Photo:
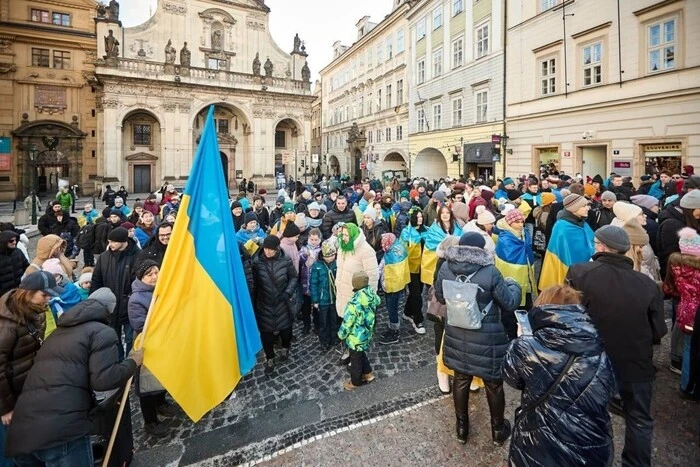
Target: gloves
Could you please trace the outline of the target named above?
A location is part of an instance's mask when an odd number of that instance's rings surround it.
[[[136,350],[132,349],[127,358],[131,359],[136,363],[137,367],[141,366],[143,364],[144,352],[143,348],[142,348],[138,350]]]

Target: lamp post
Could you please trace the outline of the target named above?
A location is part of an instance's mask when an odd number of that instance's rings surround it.
[[[37,225],[37,214],[36,191],[36,182],[37,152],[37,148],[35,144],[31,144],[29,147],[29,155],[31,163],[31,168],[32,172],[31,181],[32,189],[30,193],[32,198],[32,215],[31,219],[32,225]]]

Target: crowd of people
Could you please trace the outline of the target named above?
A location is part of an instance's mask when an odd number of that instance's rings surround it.
[[[509,458],[513,465],[610,465],[613,454],[609,409],[627,420],[623,465],[651,465],[653,350],[665,333],[664,296],[672,302],[671,371],[680,374],[680,397],[699,400],[700,343],[695,329],[700,303],[700,179],[689,165],[682,174],[643,175],[639,183],[615,174],[584,179],[554,172],[495,180],[412,179],[381,184],[378,180],[319,180],[310,186],[297,183],[270,200],[264,188],[251,196],[245,189],[230,201],[232,219],[265,356],[264,373],[274,379],[277,363],[292,358],[297,339],[316,339],[325,356],[336,349],[352,375],[342,385],[351,392],[376,379],[366,353],[373,343],[379,304],[386,306],[388,327],[378,330],[377,344],[389,346],[400,342],[402,321],[410,334],[426,335],[426,319],[433,324],[438,388],[454,398],[457,438],[465,444],[469,437],[469,394],[484,389],[490,412],[493,443],[500,446],[512,436]],[[180,196],[175,188],[165,184],[159,192],[127,205],[128,192],[105,189],[101,213],[89,204],[74,218],[57,198],[38,222],[41,235],[33,260],[18,248],[22,234],[8,225],[1,234],[0,321],[0,410],[7,439],[4,455],[28,462],[54,454],[60,446],[83,454],[90,403],[75,396],[75,419],[46,407],[42,397],[64,390],[61,381],[71,378],[87,398],[91,391],[117,387],[141,366],[141,351],[132,351],[133,335],[142,332],[151,298],[178,214]],[[146,367],[138,369],[137,390],[147,433],[158,438],[169,433],[161,418],[177,413]],[[20,441],[38,418],[82,428],[58,433],[36,430],[31,442]],[[512,424],[505,410],[504,382],[523,392]],[[293,323],[301,322],[301,336],[294,336]],[[84,267],[76,271],[81,250]]]

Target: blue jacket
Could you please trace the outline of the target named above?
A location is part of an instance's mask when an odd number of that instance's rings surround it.
[[[503,361],[502,371],[503,379],[514,388],[522,391],[521,404],[523,408],[529,407],[547,391],[563,370],[569,357],[575,356],[574,363],[552,394],[538,406],[524,412],[515,422],[510,448],[509,462],[517,466],[538,466],[611,465],[613,453],[612,427],[607,405],[615,389],[615,381],[611,362],[604,351],[603,342],[584,307],[580,305],[547,305],[532,309],[528,315],[534,335],[524,335],[512,341]]]
[[[311,303],[323,306],[335,304],[336,296],[335,280],[337,269],[336,260],[329,264],[323,258],[319,258],[311,267],[310,273],[309,290],[311,297]]]

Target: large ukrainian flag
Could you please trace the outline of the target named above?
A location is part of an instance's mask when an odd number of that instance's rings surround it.
[[[439,225],[439,219],[437,219],[426,232],[424,236],[425,239],[423,252],[421,260],[421,283],[429,285],[433,285],[434,275],[438,260],[437,251],[438,245],[448,236]],[[451,235],[461,237],[462,231],[455,222]]]
[[[209,111],[195,159],[181,203],[177,220],[163,263],[143,337],[145,354],[144,363],[194,422],[229,396],[243,375],[253,368],[261,344],[235,234],[215,131],[212,106]]]
[[[542,265],[538,288],[544,290],[551,286],[563,284],[569,268],[574,264],[590,261],[591,257],[595,253],[594,234],[586,222],[582,222],[582,228],[564,219],[558,219],[555,224],[553,230]]]

